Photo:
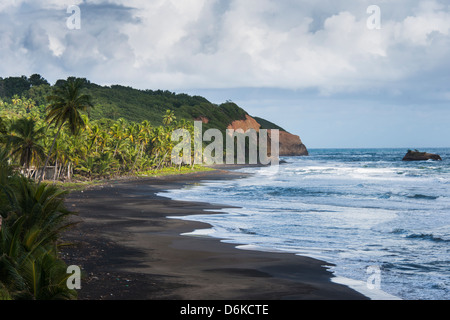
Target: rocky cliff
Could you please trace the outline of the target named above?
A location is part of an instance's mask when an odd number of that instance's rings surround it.
[[[299,136],[290,133],[285,131],[279,130],[279,156],[305,156],[309,154],[306,147],[301,140]],[[261,126],[255,119],[248,115],[246,115],[246,120],[236,120],[231,123],[228,127],[228,129],[235,129],[233,130],[241,129],[245,132],[249,129],[253,129],[259,132]],[[269,130],[269,135],[268,143],[270,147],[270,139],[271,135]]]
[[[283,131],[279,131],[280,136],[279,138],[280,144],[279,149],[280,156],[307,156],[308,152],[306,146],[302,142],[299,136]]]

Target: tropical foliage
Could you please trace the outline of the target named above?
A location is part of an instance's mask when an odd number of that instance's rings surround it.
[[[60,81],[47,96],[48,103],[43,107],[29,107],[30,104],[24,104],[25,99],[14,96],[9,100],[2,100],[0,127],[3,131],[1,138],[5,145],[10,146],[9,160],[12,166],[28,177],[38,180],[68,181],[74,178],[81,180],[90,180],[98,178],[110,178],[114,176],[136,174],[143,171],[147,172],[171,166],[170,157],[174,144],[171,140],[171,135],[174,129],[183,128],[193,133],[193,121],[178,118],[173,110],[167,109],[161,116],[161,125],[154,126],[148,119],[138,122],[119,118],[115,120],[105,118],[93,120],[88,116],[89,112],[95,109],[90,96],[86,94],[86,82],[82,79],[69,78],[65,81]]]
[[[231,101],[218,105],[213,104],[203,97],[158,90],[139,90],[122,86],[101,86],[94,84],[83,78],[70,77],[66,80],[59,80],[52,86],[38,74],[28,78],[24,76],[0,79],[0,129],[3,133],[0,138],[17,144],[14,154],[10,155],[13,166],[28,176],[38,180],[68,181],[73,179],[88,180],[160,170],[171,165],[170,156],[174,145],[170,137],[174,129],[182,128],[193,132],[193,121],[201,119],[203,122],[203,130],[214,128],[224,131],[231,122],[238,119],[244,119],[247,113]],[[24,135],[16,128],[25,120],[36,133],[31,140],[27,140],[33,147],[33,154],[21,162],[20,156],[24,150],[24,144],[18,145],[19,137]]]
[[[170,173],[172,169],[178,172],[191,169],[171,166],[170,156],[173,145],[171,134],[175,128],[184,128],[193,132],[193,123],[176,117],[173,111],[167,110],[161,117],[162,124],[154,126],[147,120],[137,122],[129,121],[123,118],[91,120],[88,114],[92,106],[91,97],[86,93],[85,80],[70,78],[47,90],[46,83],[37,84],[42,88],[34,92],[47,93],[45,105],[38,105],[33,99],[15,94],[8,98],[0,99],[0,299],[73,299],[77,297],[76,291],[67,289],[67,266],[59,256],[61,232],[71,226],[70,219],[71,213],[64,206],[65,192],[55,184],[49,184],[48,181],[69,181],[75,176],[78,180],[88,180],[142,172],[152,174],[156,172]],[[25,78],[16,79],[20,89],[25,88]],[[18,89],[10,85],[7,90],[15,93]],[[48,164],[53,169],[50,174],[45,168]],[[39,168],[44,168],[45,175],[40,174]],[[39,77],[33,77],[35,83],[39,83]]]
[[[194,119],[202,119],[204,129],[213,128],[224,130],[232,121],[245,118],[246,112],[230,101],[217,106],[202,97],[177,94],[167,91],[138,90],[121,86],[106,87],[93,84],[84,79],[70,77],[66,80],[58,80],[53,87],[41,75],[0,78],[0,299],[76,299],[76,292],[67,288],[67,267],[58,255],[60,244],[60,233],[70,226],[70,213],[64,206],[64,194],[58,186],[61,182],[86,181],[125,175],[145,174],[152,175],[191,171],[192,166],[172,165],[171,157],[174,144],[171,138],[174,129],[185,129],[194,137]]]
[[[54,186],[43,184],[39,185],[14,171],[8,163],[8,151],[0,147],[0,300],[9,299],[73,299],[77,297],[76,291],[69,290],[66,283],[68,277],[66,264],[58,256],[60,232],[71,225],[68,218],[71,214],[64,206],[64,193]]]

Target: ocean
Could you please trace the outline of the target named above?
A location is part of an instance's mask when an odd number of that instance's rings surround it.
[[[208,181],[162,194],[174,199],[208,202],[236,207],[224,209],[219,213],[190,216],[183,219],[209,223],[213,228],[206,230],[196,230],[190,235],[218,237],[243,249],[290,252],[323,260],[334,265],[329,267],[336,277],[336,282],[344,283],[375,299],[397,298],[407,300],[448,300],[450,296],[450,148],[424,148],[418,150],[441,154],[443,161],[402,162],[407,149],[311,149],[308,157],[281,157],[287,162],[279,166],[246,168],[238,170],[252,174],[245,178],[226,181]]]

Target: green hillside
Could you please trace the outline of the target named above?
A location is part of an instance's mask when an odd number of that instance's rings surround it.
[[[37,179],[53,177],[53,180],[71,180],[73,175],[80,179],[93,179],[99,177],[111,177],[170,168],[174,165],[171,157],[175,144],[171,137],[174,129],[186,129],[192,136],[195,132],[193,120],[202,120],[204,131],[211,128],[218,129],[224,132],[234,120],[246,120],[247,112],[234,103],[228,101],[219,105],[212,103],[203,97],[160,90],[140,90],[119,85],[101,86],[83,78],[70,77],[65,80],[59,80],[52,85],[40,75],[35,74],[31,76],[0,78],[0,151],[7,155],[15,170],[19,170],[29,177]],[[283,129],[268,120],[254,117],[263,129]],[[46,171],[47,166],[52,167],[51,171]],[[194,156],[191,152],[191,161]]]
[[[210,121],[204,125],[204,129],[213,128],[224,130],[232,121],[244,119],[247,112],[234,103],[228,102],[218,105],[212,103],[202,96],[191,96],[186,94],[160,90],[140,90],[120,85],[100,86],[85,79],[85,92],[92,97],[94,107],[89,112],[89,118],[93,120],[108,119],[116,120],[122,118],[129,121],[140,122],[147,120],[154,126],[161,125],[166,110],[172,110],[176,118],[189,120],[198,119],[203,116]],[[59,80],[52,86],[41,75],[33,75],[28,78],[26,76],[18,77],[0,78],[0,97],[6,102],[12,103],[13,98],[19,98],[23,101],[30,99],[34,102],[34,107],[41,107],[47,104],[45,97],[52,91],[52,87],[61,85],[67,80]]]
[[[259,117],[252,117],[261,125],[261,129],[269,129],[267,130],[273,129],[277,129],[281,131],[286,131],[281,127],[267,120],[263,119]]]

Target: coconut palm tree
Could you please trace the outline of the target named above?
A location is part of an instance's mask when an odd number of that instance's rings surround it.
[[[32,164],[38,165],[41,160],[45,157],[44,147],[40,144],[45,135],[44,127],[40,128],[36,128],[36,121],[30,118],[21,118],[14,122],[11,127],[11,133],[7,136],[7,140],[12,149],[10,153],[14,156],[18,156],[20,165],[22,165],[26,171],[26,175],[29,176],[29,169]]]
[[[166,126],[170,125],[176,118],[173,111],[171,110],[166,110],[166,113],[163,118],[163,124]]]
[[[53,124],[58,128],[54,138],[52,146],[46,160],[39,179],[39,183],[41,182],[51,154],[57,138],[63,126],[67,124],[69,131],[72,135],[77,135],[81,129],[86,125],[80,112],[84,111],[93,106],[89,95],[83,94],[82,91],[84,80],[78,78],[76,79],[70,78],[61,86],[56,88],[53,95],[48,96],[47,99],[51,104],[47,107],[48,114],[47,114],[46,120]]]
[[[141,124],[137,124],[136,126],[137,138],[137,142],[139,142],[138,154],[137,154],[131,171],[133,172],[137,162],[141,157],[145,147],[148,143],[150,139],[151,128],[150,124],[148,120],[144,120]]]
[[[22,101],[18,95],[16,93],[12,98],[13,105],[15,106],[22,103]]]
[[[171,140],[171,135],[174,129],[174,127],[167,124],[165,128],[161,126],[155,129],[154,134],[151,140],[153,145],[153,150],[157,152],[155,159],[158,159],[159,156],[163,155],[157,166],[157,171],[161,166],[163,167],[165,166],[166,160],[167,155],[171,153],[173,147],[173,143]]]
[[[33,108],[35,107],[35,103],[32,99],[28,99],[23,101],[23,105],[24,105],[26,109],[26,113],[30,113],[32,109]]]
[[[90,129],[90,139],[91,141],[89,146],[88,149],[89,153],[91,151],[92,147],[94,144],[95,143],[97,144],[96,151],[97,153],[98,149],[98,144],[97,142],[100,136],[100,127],[97,125],[99,124],[94,124]]]
[[[125,120],[123,118],[119,118],[111,127],[111,131],[110,132],[112,136],[116,141],[113,157],[115,157],[117,153],[119,145],[124,137]]]
[[[163,136],[163,128],[160,126],[153,130],[153,134],[150,141],[151,141],[152,145],[152,152],[155,153],[154,159],[155,163],[159,163],[159,156],[164,153],[163,143],[164,145]]]

